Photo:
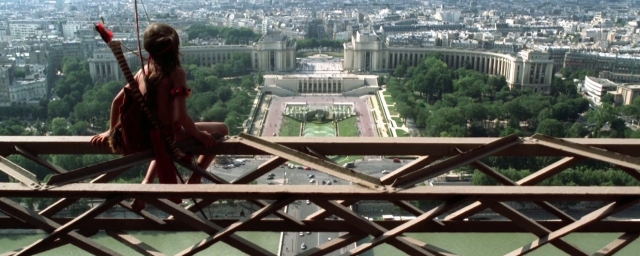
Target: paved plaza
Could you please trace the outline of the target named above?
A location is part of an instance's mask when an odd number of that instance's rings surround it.
[[[353,103],[355,107],[357,124],[362,137],[373,137],[377,136],[372,118],[370,114],[371,111],[367,103],[367,96],[362,97],[347,97],[336,95],[323,95],[321,96],[305,96],[283,97],[273,97],[270,105],[262,135],[266,137],[274,136],[278,136],[281,125],[286,103],[306,103],[315,106],[329,106],[335,103]]]

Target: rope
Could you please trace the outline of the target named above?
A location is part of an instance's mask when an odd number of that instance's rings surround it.
[[[161,130],[161,123],[158,121],[156,116],[149,110],[143,97],[136,83],[130,85],[133,89],[134,97],[141,107],[143,111],[148,117],[152,124],[155,128]],[[134,6],[136,29],[138,52],[141,64],[142,74],[146,82],[149,81],[143,60],[140,41],[139,17],[138,8],[138,0],[134,0]],[[181,159],[184,154],[180,151],[171,135],[163,136],[164,142],[165,140],[166,145],[170,145],[172,152],[177,160]],[[127,64],[121,49],[119,46],[118,48],[120,52],[118,60],[122,67],[122,60],[126,66]],[[128,81],[134,80],[129,68],[126,68],[130,71],[126,72],[125,77],[129,78]],[[178,171],[176,166],[176,174],[184,185],[185,184],[184,179]],[[202,207],[198,207],[202,215],[207,219],[208,218],[203,211]],[[197,201],[193,198],[191,199],[197,207]],[[115,45],[110,43],[110,47],[113,49]],[[123,43],[118,43],[117,45],[121,46]]]

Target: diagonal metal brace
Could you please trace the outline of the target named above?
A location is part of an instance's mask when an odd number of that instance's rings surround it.
[[[4,157],[0,156],[0,171],[5,173],[11,177],[15,179],[28,186],[31,186],[35,188],[39,188],[40,183],[37,178],[36,175],[17,165],[12,162]]]
[[[292,149],[245,133],[239,135],[241,143],[273,155],[277,155],[290,160],[310,167],[333,176],[373,189],[385,189],[382,185],[379,179],[373,177],[356,171],[345,168],[334,163],[325,161],[304,153]]]

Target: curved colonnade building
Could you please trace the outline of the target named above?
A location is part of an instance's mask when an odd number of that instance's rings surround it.
[[[351,41],[344,44],[344,59],[343,68],[348,71],[363,72],[381,72],[392,71],[405,60],[409,66],[417,66],[420,60],[432,53],[439,53],[444,61],[450,68],[455,69],[466,66],[483,73],[490,75],[500,75],[505,77],[510,88],[524,89],[529,88],[536,92],[542,92],[549,93],[553,74],[553,61],[547,51],[523,50],[514,55],[498,53],[488,51],[470,50],[441,47],[397,46],[389,46],[383,43],[376,34],[358,32]]]
[[[266,34],[255,45],[251,46],[240,45],[206,46],[189,46],[180,48],[181,60],[183,63],[187,60],[196,60],[201,66],[210,66],[216,64],[224,64],[231,58],[232,54],[245,54],[250,55],[251,61],[251,69],[256,71],[277,72],[285,72],[294,71],[296,67],[296,43],[289,40],[285,35]],[[95,81],[101,80],[102,81],[122,80],[123,76],[118,65],[117,61],[109,49],[103,48],[94,51],[92,57],[88,59],[91,77]],[[126,58],[129,66],[136,70],[140,65],[139,59],[135,54],[127,53]],[[148,55],[143,50],[143,55]]]

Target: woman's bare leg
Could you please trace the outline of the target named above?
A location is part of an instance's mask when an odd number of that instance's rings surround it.
[[[156,161],[152,160],[149,165],[146,175],[141,184],[146,184],[151,183],[155,180],[156,172]],[[132,207],[135,211],[139,211],[145,208],[146,206],[144,202],[142,200],[135,198],[132,203]]]
[[[217,133],[223,136],[228,135],[229,131],[227,126],[223,123],[213,122],[199,122],[195,123],[199,130],[208,132],[213,135]],[[201,155],[198,159],[197,164],[200,168],[206,169],[211,163],[215,158],[215,155]],[[186,183],[187,184],[200,184],[202,178],[200,174],[194,172],[190,177]]]

